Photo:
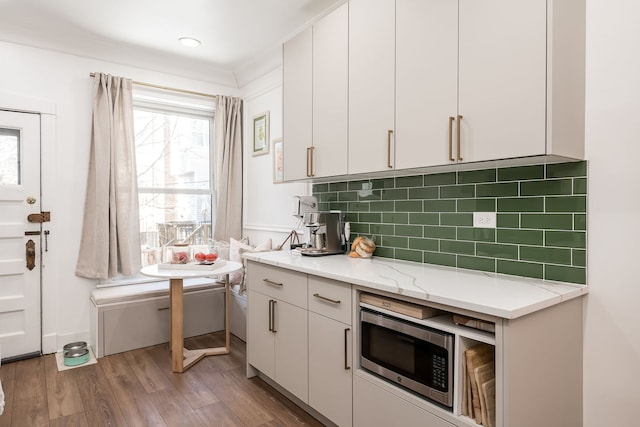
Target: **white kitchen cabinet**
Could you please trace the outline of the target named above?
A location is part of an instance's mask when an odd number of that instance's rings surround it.
[[[272,299],[268,296],[252,290],[248,290],[248,308],[247,331],[247,362],[271,378],[275,377],[275,337],[271,330],[271,303]]]
[[[353,333],[351,325],[351,285],[313,276],[309,277],[309,405],[339,426],[348,427],[352,426],[352,379]]]
[[[307,319],[307,280],[304,274],[262,265],[257,265],[248,272],[247,347],[247,363],[271,378],[303,402],[308,402],[308,360]]]
[[[395,165],[397,169],[413,168],[446,164],[454,160],[454,122],[448,118],[457,116],[458,16],[458,2],[449,0],[396,0],[396,101]]]
[[[394,168],[394,150],[395,60],[395,0],[350,0],[349,5],[349,143],[349,156],[348,173],[353,174],[389,170]]]
[[[584,0],[558,1],[463,0],[455,1],[433,0],[396,0],[397,25],[396,64],[396,168],[400,169],[543,155],[582,158],[584,154]]]
[[[313,25],[313,131],[312,148],[310,152],[310,176],[315,177],[324,177],[342,175],[347,174],[348,136],[347,120],[348,116],[348,4],[345,3]]]
[[[474,419],[462,415],[465,351],[480,343],[484,343],[495,346],[495,427],[517,426],[522,427],[580,427],[582,423],[582,369],[580,361],[582,345],[582,300],[575,299],[514,319],[495,319],[495,334],[490,333],[454,324],[450,316],[458,310],[453,307],[442,306],[438,308],[453,311],[440,316],[423,320],[411,320],[455,335],[454,355],[454,398],[452,410],[447,410],[397,386],[357,366],[353,375],[354,426],[387,426],[391,420],[403,420],[392,424],[410,427],[424,425],[424,419],[435,418],[425,425],[444,426],[472,427],[477,425]],[[479,313],[466,312],[467,316],[482,318]],[[377,402],[387,402],[384,406]]]
[[[356,375],[353,379],[354,411],[353,427],[385,427],[392,426],[415,427],[427,426],[432,427],[455,427],[455,425],[444,420],[419,407],[399,398],[390,392]]]
[[[459,105],[458,114],[463,117],[459,122],[461,139],[458,160],[467,161],[478,161],[546,154],[545,124],[547,99],[546,81],[547,67],[547,2],[536,0],[513,1],[509,0],[459,0]]]
[[[308,148],[312,146],[312,28],[309,28],[283,44],[283,150],[284,180],[293,180],[307,178],[309,174]]]
[[[293,180],[343,175],[347,173],[348,57],[348,4],[345,3],[309,28],[283,44],[283,107],[284,179],[288,181]]]

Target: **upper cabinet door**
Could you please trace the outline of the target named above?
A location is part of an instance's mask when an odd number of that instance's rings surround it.
[[[322,19],[313,26],[313,155],[312,172],[315,177],[323,177],[347,174],[348,136],[347,120],[348,116],[348,4],[346,3]]]
[[[393,133],[395,126],[394,122],[395,74],[395,0],[350,0],[349,5],[349,172],[351,174],[394,169]]]
[[[288,181],[307,178],[310,173],[308,150],[312,145],[312,28],[309,28],[283,44],[283,151],[284,179]]]
[[[452,163],[450,152],[450,141],[453,146],[454,131],[449,129],[449,117],[455,117],[457,113],[458,19],[458,5],[456,1],[446,0],[396,0],[396,161],[395,165],[397,169],[412,168]]]
[[[547,65],[546,46],[546,2],[538,0],[459,0],[459,114],[463,117],[461,121],[461,161],[479,161],[545,154],[546,146],[545,132],[546,98],[546,69]]]

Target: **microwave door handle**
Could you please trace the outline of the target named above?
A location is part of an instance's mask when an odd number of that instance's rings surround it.
[[[382,327],[407,335],[414,337],[423,341],[431,343],[438,346],[445,347],[448,335],[430,331],[430,330],[407,324],[379,314],[362,311],[362,321]]]

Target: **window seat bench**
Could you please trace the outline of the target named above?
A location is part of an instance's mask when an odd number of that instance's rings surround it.
[[[170,336],[169,291],[169,280],[99,288],[92,290],[90,301],[90,344],[96,357],[100,357],[167,342]],[[212,277],[184,280],[184,336],[188,337],[200,335],[224,329],[224,284],[218,283]]]

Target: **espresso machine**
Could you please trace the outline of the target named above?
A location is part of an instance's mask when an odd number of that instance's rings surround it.
[[[303,217],[303,223],[308,232],[308,240],[305,246],[299,250],[302,255],[311,256],[320,256],[344,253],[346,250],[346,241],[344,231],[344,226],[343,215],[339,212],[314,212],[306,213]]]
[[[296,245],[296,249],[303,255],[310,256],[319,256],[344,253],[347,249],[347,244],[348,236],[345,238],[345,229],[344,216],[340,211],[318,212],[318,203],[316,197],[312,196],[295,196],[293,200],[292,212],[293,216],[299,219],[296,229],[303,226],[305,230],[306,242],[300,245]]]

